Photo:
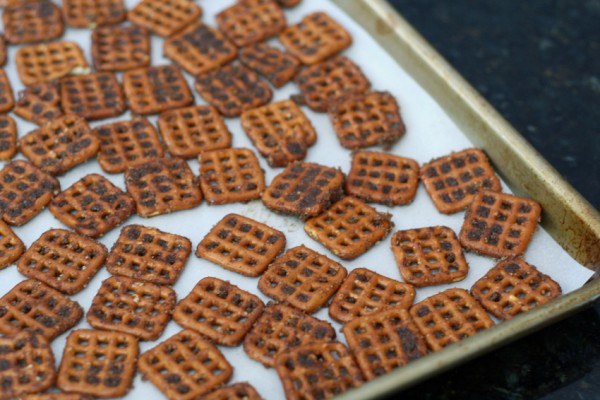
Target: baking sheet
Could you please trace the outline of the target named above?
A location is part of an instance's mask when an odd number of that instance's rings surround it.
[[[433,158],[472,146],[457,127],[431,97],[387,55],[371,37],[349,17],[328,1],[304,0],[300,6],[286,12],[289,24],[297,22],[307,13],[317,10],[326,11],[353,34],[354,44],[342,53],[357,63],[371,81],[374,90],[388,90],[398,99],[407,128],[407,134],[391,150],[393,154],[414,158],[421,164]],[[304,233],[302,224],[298,220],[273,214],[258,201],[249,203],[220,206],[209,206],[205,203],[194,209],[147,219],[132,217],[125,224],[138,223],[186,236],[196,245],[217,221],[230,212],[236,212],[258,220],[283,231],[287,236],[288,248],[304,244],[336,260],[335,256]],[[524,258],[558,281],[566,293],[577,289],[592,275],[592,271],[580,266],[563,251],[541,228],[535,235]],[[445,224],[458,232],[462,223],[463,213],[448,216],[438,213],[421,185],[414,203],[409,206],[391,208],[375,205],[378,210],[392,212],[396,230]],[[284,397],[280,383],[274,371],[247,357],[241,346],[231,348],[219,347],[235,368],[230,383],[245,381],[251,382],[265,399],[280,399]],[[305,107],[304,110],[315,126],[319,135],[318,143],[310,149],[306,160],[341,168],[347,173],[350,165],[350,151],[341,148],[326,114],[314,113]],[[230,281],[268,301],[256,287],[257,278],[247,278],[224,269],[192,255],[174,289],[181,300],[201,278],[213,276]],[[341,262],[349,271],[358,267],[366,267],[393,278],[401,280],[390,249],[388,237],[374,248],[355,260]],[[417,302],[433,294],[451,287],[468,288],[495,264],[494,260],[472,254],[466,254],[471,269],[466,279],[456,284],[417,289]],[[24,226],[14,229],[28,246],[48,229],[65,227],[46,210]],[[93,160],[70,171],[60,179],[63,190],[86,174],[94,172],[103,173],[97,162]],[[84,291],[72,297],[87,310],[102,281],[110,275],[103,268]],[[162,398],[162,394],[150,384],[142,382],[139,374],[134,381],[134,388],[126,398]],[[90,62],[90,30],[69,28],[62,40],[73,40],[80,44]],[[12,266],[0,271],[0,296],[24,278]],[[204,10],[203,21],[215,26],[214,14],[235,1],[199,1]],[[252,147],[237,119],[227,119],[235,147]],[[9,52],[9,65],[5,67],[16,94],[22,86],[12,63],[17,47],[11,46]],[[169,63],[162,55],[162,38],[152,36],[152,64],[157,65]],[[182,329],[171,321],[158,342],[142,342],[139,349],[143,352]],[[287,98],[298,91],[292,83],[275,92],[274,101]],[[53,341],[53,347],[58,363],[61,357],[66,333]],[[13,115],[18,122],[20,137],[37,127]],[[115,229],[99,240],[110,248],[118,236],[120,229]],[[280,170],[271,168],[259,157],[268,183]],[[123,174],[107,176],[113,183],[124,189]],[[120,117],[91,123],[95,126],[131,117],[128,113]],[[328,321],[327,310],[323,309],[314,315]],[[198,166],[196,161],[189,161],[192,168],[197,174]],[[127,6],[132,8],[137,1],[126,0]],[[88,324],[83,321],[76,328],[89,328]],[[338,332],[342,325],[331,321]],[[197,94],[196,104],[205,103]],[[191,86],[194,78],[186,75]],[[343,335],[339,332],[339,340],[344,341]],[[151,122],[156,123],[156,117],[150,117]],[[510,192],[504,184],[504,191]]]

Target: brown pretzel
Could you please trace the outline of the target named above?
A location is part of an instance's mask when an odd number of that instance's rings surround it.
[[[113,73],[107,72],[99,72],[85,75],[73,76],[62,78],[60,82],[61,90],[61,106],[65,114],[71,114],[80,116],[88,120],[94,120],[107,118],[121,115],[126,109],[125,100],[121,86]]]
[[[16,154],[17,148],[17,126],[14,120],[10,116],[6,115],[0,115],[0,160],[9,160]]]
[[[60,104],[60,94],[57,82],[44,82],[28,86],[19,92],[17,102],[13,112],[23,118],[42,126],[62,116],[63,114]]]
[[[6,61],[7,57],[6,45],[4,35],[0,34],[0,67],[4,65]]]
[[[138,364],[143,377],[149,380],[169,399],[190,400],[195,399],[227,382],[233,373],[233,369],[218,348],[205,339],[201,335],[190,330],[184,330],[164,341],[141,355]]]
[[[245,291],[230,283],[216,278],[208,277],[199,281],[189,294],[179,302],[173,314],[173,319],[182,326],[200,333],[218,344],[226,346],[234,346],[239,344],[263,312],[264,304],[257,296]]]
[[[103,265],[107,255],[107,249],[103,244],[69,231],[60,229],[51,229],[42,234],[27,250],[17,264],[19,272],[28,277],[37,279],[66,294],[74,294],[82,290]]]
[[[261,397],[253,386],[246,382],[240,382],[235,384],[227,386],[222,387],[214,391],[209,393],[202,398],[205,400],[261,400]]]
[[[30,394],[19,399],[23,400],[93,400],[93,398],[89,396],[82,394],[75,393],[55,392],[49,392],[51,393],[34,394]]]
[[[412,305],[415,295],[415,289],[410,285],[384,276],[364,268],[356,268],[347,277],[333,298],[329,307],[329,314],[332,319],[342,323],[348,322],[356,318],[378,312],[389,308],[398,307],[407,309]]]
[[[264,43],[258,43],[241,49],[239,57],[241,62],[267,79],[274,87],[279,88],[294,78],[300,68],[301,64],[299,60],[294,56],[279,49],[268,45]]]
[[[541,212],[540,204],[532,200],[502,193],[483,191],[476,194],[465,215],[465,219],[459,235],[462,246],[468,250],[498,258],[519,255],[524,253],[537,227]]]
[[[281,31],[286,26],[286,21],[284,13],[274,0],[242,0],[217,14],[216,19],[220,29],[236,46],[241,47],[260,42],[265,40]]]
[[[123,0],[63,0],[62,5],[63,17],[67,24],[73,27],[94,29],[101,26],[118,24],[126,19],[126,12]]]
[[[548,276],[542,273],[535,267],[518,258],[511,258],[501,262],[490,270],[472,286],[471,293],[487,311],[499,319],[506,320],[511,318],[520,313],[525,312],[542,305],[561,295],[562,291],[560,285]]]
[[[128,19],[136,25],[146,28],[159,36],[168,37],[180,30],[197,19],[202,15],[202,9],[192,0],[141,0],[128,14]]]
[[[146,29],[135,25],[130,26],[113,26],[97,28],[92,33],[91,55],[96,70],[103,71],[121,71],[150,66],[151,58],[150,34]]]
[[[89,67],[82,51],[76,43],[65,41],[58,41],[45,44],[40,44],[32,46],[22,47],[16,51],[15,61],[20,79],[25,85],[29,85],[56,80],[68,75],[73,74],[89,73]]]
[[[50,1],[40,0],[41,1],[15,5],[8,5],[4,10],[2,17],[4,28],[4,34],[8,43],[15,44],[33,43],[45,41],[57,38],[63,35],[64,27],[60,8]]]
[[[0,113],[9,111],[13,108],[14,104],[14,100],[12,88],[5,71],[0,69]]]
[[[276,0],[277,2],[280,6],[289,8],[294,7],[299,4],[302,0]]]
[[[22,255],[25,250],[25,246],[21,240],[4,221],[0,220],[0,270],[6,267],[14,262]]]

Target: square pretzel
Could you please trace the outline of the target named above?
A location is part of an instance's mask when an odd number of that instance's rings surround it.
[[[391,206],[411,204],[416,194],[419,181],[419,165],[415,160],[386,153],[366,151],[358,151],[353,154],[351,166],[345,185],[346,193],[367,202],[373,202]]]
[[[171,36],[164,42],[163,50],[164,55],[190,74],[195,76],[208,71],[216,69],[228,63],[237,57],[237,49],[234,44],[229,41],[222,32],[199,21],[187,26],[184,30]]]
[[[343,326],[342,330],[349,346],[366,380],[372,380],[427,354],[428,350],[423,337],[406,309],[395,307],[383,311],[354,319]]]
[[[489,313],[502,320],[507,320],[517,315],[545,304],[562,294],[561,286],[547,275],[542,273],[532,265],[519,258],[510,258],[500,262],[490,270],[471,287],[471,294]]]
[[[169,338],[141,355],[138,364],[139,369],[143,377],[148,380],[170,399],[193,400],[227,382],[233,374],[233,369],[217,347],[196,332],[189,330],[184,330]]]
[[[234,384],[227,386],[220,387],[220,388],[209,393],[202,398],[205,400],[261,400],[262,398],[253,386],[246,382],[239,382]]]
[[[31,85],[39,83],[54,81],[68,75],[73,74],[89,73],[89,67],[81,49],[76,43],[67,41],[58,41],[54,42],[23,47],[19,48],[16,53],[15,61],[20,79],[26,85]]]
[[[80,329],[71,332],[67,338],[58,373],[56,385],[59,389],[69,392],[74,392],[99,397],[122,397],[130,390],[136,370],[136,361],[139,353],[138,342],[134,336],[119,332]]]
[[[153,228],[137,225],[128,225],[122,229],[119,237],[113,245],[106,262],[107,269],[111,274],[124,276],[162,285],[173,285],[179,277],[191,252],[191,242],[185,237],[169,233]]]
[[[9,160],[16,154],[17,150],[17,126],[13,118],[7,115],[0,115],[0,160]]]
[[[400,109],[393,95],[388,92],[371,92],[366,94],[352,94],[338,98],[330,104],[327,111],[337,136],[342,146],[351,149],[363,148],[378,145],[386,149],[390,148],[407,132],[400,114]]]
[[[230,283],[216,278],[208,277],[199,281],[189,294],[179,302],[173,314],[173,319],[183,327],[198,332],[218,344],[226,346],[235,346],[239,344],[263,312],[264,304],[257,296],[245,291]]]
[[[17,266],[20,273],[26,276],[43,282],[55,289],[67,294],[75,294],[85,288],[89,282],[104,264],[107,256],[107,249],[103,244],[69,231],[61,229],[51,229],[42,234],[27,250],[19,260]]]
[[[118,24],[126,19],[126,9],[123,0],[63,0],[62,5],[63,16],[66,23],[72,27],[81,28],[87,28],[94,29],[101,26]]]
[[[93,328],[110,331],[116,331],[130,334],[142,340],[155,340],[160,336],[168,323],[176,303],[176,294],[174,290],[168,287],[121,276],[113,276],[103,282],[94,298],[86,316],[88,322]]]
[[[446,290],[440,293],[427,298],[411,307],[410,312],[412,318],[425,339],[430,350],[437,351],[453,343],[457,342],[485,329],[492,327],[494,323],[485,311],[467,291],[455,288]]]
[[[453,230],[443,225],[425,228],[397,231],[392,238],[391,243],[392,250],[400,273],[405,281],[415,286],[420,287],[457,282],[463,280],[468,272],[469,268],[463,253],[460,243]]]
[[[260,198],[265,188],[264,173],[255,155],[251,150],[244,148],[234,148],[230,149],[222,149],[209,151],[201,153],[199,157],[200,167],[200,185],[208,204],[225,204],[235,202],[245,202]]]
[[[323,112],[327,111],[332,102],[345,96],[360,94],[366,91],[370,88],[370,82],[356,64],[349,59],[343,56],[334,56],[334,57],[308,67],[300,71],[296,77],[295,81],[301,92],[302,101],[315,112]]]
[[[356,268],[346,278],[333,298],[329,307],[329,314],[331,318],[341,323],[346,323],[356,318],[372,314],[390,308],[397,307],[407,309],[411,306],[416,294],[414,287],[408,284],[387,277],[365,268]]]
[[[4,70],[0,69],[0,113],[11,111],[15,104],[14,100],[12,88],[7,76]]]
[[[500,182],[483,151],[476,148],[471,148],[432,160],[421,167],[420,177],[437,210],[446,214],[450,214],[466,209],[478,192],[485,190],[497,192],[502,190]]]
[[[264,194],[262,199],[264,204],[273,211],[297,216],[303,220],[319,215],[333,203],[343,196],[344,175],[337,169],[313,163],[301,162],[296,162],[289,165],[279,174],[274,178]]]
[[[273,367],[277,356],[295,348],[302,347],[307,344],[318,341],[333,341],[336,337],[336,333],[331,324],[306,314],[299,310],[284,304],[270,302],[261,316],[257,321],[252,329],[244,339],[244,351],[252,358],[260,362],[267,367]]]
[[[19,283],[0,298],[0,333],[4,335],[16,334],[22,331],[28,331],[42,336],[50,341],[77,324],[83,315],[83,308],[76,302],[38,280],[29,279]]]
[[[275,260],[259,280],[258,287],[264,294],[280,302],[288,304],[307,313],[313,313],[324,306],[337,290],[348,273],[342,265],[302,245],[287,250],[282,256]]]
[[[19,141],[21,152],[37,167],[53,175],[61,175],[77,165],[86,161],[95,156],[99,148],[99,142],[84,119],[75,115],[65,115],[33,131],[22,137]]]
[[[294,161],[300,161],[305,158],[307,147],[315,143],[317,139],[317,134],[310,121],[298,106],[292,100],[284,100],[242,112],[241,125],[261,155],[266,158],[270,166],[275,167],[284,166]]]
[[[42,126],[56,119],[60,118],[63,114],[60,103],[60,93],[58,83],[54,82],[44,82],[28,86],[23,90],[19,92],[17,102],[14,109],[14,113],[20,117]]]
[[[216,224],[197,246],[196,256],[206,259],[234,272],[247,276],[256,277],[263,273],[268,266],[285,248],[286,240],[285,235],[280,231],[252,219],[236,214],[228,214]]]
[[[363,254],[388,235],[393,227],[390,214],[380,212],[358,199],[348,196],[337,202],[321,214],[306,221],[304,227],[305,232],[313,239],[320,243],[337,256],[345,260],[351,260]]]
[[[32,164],[22,160],[15,160],[4,165],[0,173],[0,214],[3,220],[9,225],[20,226],[24,224],[43,210],[43,209],[60,190],[60,184],[57,179],[39,169]]]
[[[201,152],[231,147],[232,138],[228,128],[223,119],[214,107],[201,105],[166,111],[160,114],[158,118],[158,127],[171,156],[187,159],[197,157]]]
[[[25,246],[21,240],[5,222],[0,219],[0,270],[8,266],[17,260],[25,252]]]
[[[327,14],[323,12],[314,12],[304,17],[301,22],[289,26],[279,35],[279,39],[288,50],[304,64],[314,64],[322,61],[340,52],[352,44],[352,37],[343,27]]]
[[[273,0],[242,0],[222,11],[216,16],[216,21],[221,31],[237,46],[242,47],[261,42],[278,33],[286,26],[286,19],[283,12],[277,3]]]
[[[197,19],[202,15],[202,9],[192,0],[141,0],[128,14],[128,19],[134,24],[143,27],[160,36],[168,37],[180,30]]]
[[[64,26],[60,8],[50,1],[38,1],[29,3],[9,5],[5,8],[2,17],[4,28],[4,34],[8,43],[13,44],[19,44],[41,42],[57,38],[63,35]]]
[[[501,258],[523,254],[536,230],[541,214],[541,206],[533,200],[507,194],[487,191],[483,191],[476,194],[465,214],[465,218],[459,236],[462,246],[466,249],[481,254],[497,258]]]
[[[145,28],[134,25],[131,26],[119,26],[101,27],[94,30],[91,37],[91,54],[94,66],[99,71],[122,71],[150,66],[151,58],[150,33]]]
[[[88,174],[54,198],[49,207],[50,212],[63,223],[80,234],[95,238],[99,237],[119,225],[135,212],[135,202],[131,197],[102,176],[97,174]]]
[[[197,180],[186,162],[182,159],[162,158],[154,161],[150,161],[143,164],[131,167],[125,172],[125,180],[127,191],[136,202],[137,214],[143,217],[149,217],[196,207],[202,200],[202,194],[198,186]]]
[[[61,90],[61,106],[65,114],[71,114],[80,116],[88,120],[95,120],[118,116],[125,112],[126,106],[124,95],[120,84],[113,73],[107,72],[98,72],[93,74],[73,76],[62,78],[60,82]]]
[[[202,98],[212,105],[225,117],[237,117],[247,110],[262,106],[270,101],[272,97],[272,92],[268,84],[260,78],[255,72],[240,64],[235,63],[224,66],[214,71],[209,71],[199,75],[196,77],[195,88]]]
[[[140,115],[155,114],[168,110],[178,108],[189,105],[193,102],[193,97],[186,81],[178,68],[172,65],[167,65],[163,66],[154,66],[126,71],[123,76],[123,84],[126,97],[130,108],[132,112]]]
[[[125,172],[129,167],[139,165],[144,163],[164,156],[164,151],[160,140],[158,134],[152,124],[145,118],[138,117],[130,120],[121,121],[96,127],[93,131],[94,135],[98,138],[100,146],[97,159],[102,169],[108,173],[114,173]]]
[[[269,81],[274,87],[279,88],[294,78],[301,66],[300,61],[293,55],[274,47],[270,46],[265,43],[258,43],[241,49],[239,56],[240,62],[258,73]]]

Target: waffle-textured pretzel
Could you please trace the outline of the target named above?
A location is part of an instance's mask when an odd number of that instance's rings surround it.
[[[520,313],[525,312],[542,305],[561,295],[562,291],[560,285],[547,275],[542,273],[538,269],[519,258],[510,258],[499,263],[475,283],[471,289],[471,293],[475,298],[486,310],[499,319],[506,320],[511,318]]]
[[[244,351],[252,358],[260,362],[267,367],[273,367],[277,355],[287,352],[292,349],[317,341],[333,341],[336,337],[336,333],[331,324],[306,314],[299,310],[284,304],[270,302],[261,316],[244,340]]]
[[[4,168],[0,172],[0,214],[5,222],[10,225],[19,226],[24,224],[40,212],[60,190],[60,184],[57,179],[37,168],[31,163],[21,160],[15,160],[4,165]]]
[[[138,165],[164,156],[164,151],[161,142],[155,129],[147,119],[140,117],[129,120],[121,121],[96,127],[93,131],[94,135],[99,139],[100,147],[97,157],[98,162],[104,171],[110,173],[117,173],[126,171],[128,167]]]
[[[255,72],[244,66],[237,63],[233,63],[222,67],[216,70],[206,72],[197,76],[195,84],[195,88],[202,98],[215,107],[224,117],[239,117],[244,111],[261,106],[269,102],[272,97],[272,92],[268,84],[260,78]]]
[[[58,41],[54,42],[23,47],[17,50],[15,58],[18,73],[23,84],[28,85],[56,80],[68,75],[85,73],[89,73],[89,67],[82,51],[76,43],[67,41]]]
[[[4,115],[0,115],[0,160],[8,160],[12,158],[16,153],[17,149],[17,126],[14,120],[10,116],[2,114]]]
[[[418,186],[419,176],[419,165],[415,160],[386,153],[366,151],[358,151],[353,154],[351,168],[346,181],[345,192],[368,202],[372,202],[384,204],[388,206],[403,205],[411,203],[415,197]]]
[[[168,37],[180,30],[197,19],[202,15],[202,9],[192,0],[141,0],[128,14],[128,20],[137,25],[146,28],[159,36]]]
[[[20,273],[31,278],[37,279],[66,294],[75,294],[83,289],[103,265],[107,255],[107,249],[103,244],[69,231],[61,229],[51,229],[42,234],[27,250],[19,260],[17,265]]]
[[[275,260],[259,280],[258,287],[264,294],[278,301],[286,303],[308,313],[312,313],[323,307],[340,286],[347,274],[347,270],[340,264],[317,252],[302,245],[287,250],[282,256]]]
[[[145,28],[134,25],[130,26],[115,26],[103,27],[96,29],[92,32],[91,49],[92,60],[96,70],[103,71],[121,71],[150,66],[151,58],[150,34]]]
[[[87,120],[94,120],[107,118],[117,116],[126,111],[126,105],[124,95],[120,84],[113,73],[109,72],[99,72],[85,75],[73,76],[62,78],[60,82],[61,90],[61,106],[65,113],[81,116]]]
[[[164,43],[163,48],[164,55],[169,58],[186,71],[194,76],[217,68],[228,63],[237,57],[237,48],[226,38],[222,32],[199,21],[187,26],[183,31],[169,37]]]
[[[10,111],[13,107],[15,102],[14,101],[12,88],[5,71],[0,69],[0,113]]]
[[[483,191],[476,194],[466,213],[464,222],[459,235],[460,241],[464,248],[478,253],[498,258],[520,255],[524,253],[536,229],[541,213],[541,206],[533,200],[502,193]]]
[[[162,285],[171,285],[176,282],[191,252],[191,242],[185,237],[161,231],[157,229],[138,225],[130,225],[123,228],[119,237],[113,245],[106,262],[107,269],[111,274],[125,276]]]
[[[274,178],[262,197],[263,203],[269,208],[277,212],[294,215],[304,220],[318,215],[343,196],[344,175],[337,169],[314,163],[296,162],[289,165],[279,174]]]
[[[227,361],[218,348],[200,335],[190,330],[184,330],[164,341],[141,355],[138,363],[139,369],[145,379],[150,380],[168,399],[190,400],[195,399],[228,381],[233,373],[233,368]]]
[[[24,397],[19,398],[22,400],[93,400],[93,398],[87,395],[76,393],[54,392],[47,392],[49,393],[34,394],[30,394]]]
[[[477,193],[484,190],[500,192],[502,188],[499,180],[483,151],[476,148],[471,148],[432,160],[421,167],[420,177],[436,208],[442,213],[451,214],[467,208]]]
[[[189,294],[179,302],[173,314],[173,319],[182,326],[200,333],[218,344],[226,346],[235,346],[239,344],[263,312],[264,304],[257,296],[245,291],[226,281],[211,277],[207,277],[199,281]]]
[[[172,65],[166,65],[135,69],[125,72],[123,76],[123,84],[128,103],[130,108],[133,113],[145,115],[148,114],[156,114],[171,109],[178,108],[189,105],[193,102],[193,97],[186,81],[178,68]]]
[[[344,96],[359,94],[368,90],[370,86],[370,82],[356,64],[349,59],[343,56],[336,56],[311,66],[300,71],[294,80],[301,90],[302,97],[302,101],[313,110],[319,112],[327,111],[330,104],[336,100]]]
[[[227,386],[222,387],[218,389],[203,396],[203,400],[261,400],[262,398],[253,386],[246,382],[240,382]]]
[[[93,238],[99,237],[120,224],[135,212],[135,202],[129,195],[118,188],[100,174],[88,174],[54,198],[49,207],[50,211],[55,217],[75,231]]]
[[[19,145],[22,153],[37,167],[53,175],[61,175],[77,165],[95,156],[99,148],[99,141],[93,134],[88,124],[83,118],[73,115],[65,115],[52,121],[20,138]]]
[[[17,102],[13,112],[23,118],[42,126],[62,116],[63,114],[60,104],[60,94],[57,82],[44,82],[25,87],[25,89],[19,92]]]
[[[392,236],[391,246],[399,271],[405,281],[419,287],[456,282],[465,278],[469,269],[460,244],[453,230],[444,226],[431,227],[398,231]]]
[[[187,163],[183,159],[169,158],[162,158],[129,168],[124,175],[128,193],[136,200],[137,214],[143,217],[149,217],[196,207],[202,201],[202,195],[196,179]]]
[[[468,292],[462,289],[452,288],[427,298],[411,307],[410,313],[415,323],[424,337],[430,350],[437,351],[448,345],[459,341],[485,329],[492,327],[494,323],[486,312]]]
[[[258,43],[241,49],[239,57],[241,62],[267,79],[274,87],[279,88],[294,78],[300,68],[301,64],[299,60],[294,56],[277,48],[268,45],[264,43]]]
[[[231,148],[214,150],[201,153],[199,157],[200,167],[200,185],[208,204],[223,204],[235,202],[245,202],[260,198],[265,188],[264,173],[255,155],[251,150],[244,148]]]
[[[393,226],[390,214],[380,212],[358,199],[348,196],[337,202],[321,214],[306,221],[304,227],[305,232],[313,239],[317,241],[327,248],[334,254],[343,259],[350,260],[360,256],[388,235]]]
[[[305,64],[314,64],[322,61],[338,53],[351,45],[353,39],[348,32],[338,23],[327,14],[323,12],[314,12],[304,17],[301,22],[289,26],[279,35],[279,39],[288,50],[292,54]]]
[[[314,144],[317,139],[317,134],[310,121],[298,106],[292,100],[284,100],[246,111],[241,116],[242,127],[261,155],[265,157],[270,165],[274,167],[287,165],[292,162],[304,159],[307,147]]]
[[[94,29],[101,26],[118,24],[126,19],[126,9],[123,0],[63,0],[62,5],[63,16],[66,23],[72,27],[83,28],[89,28]]]
[[[0,299],[0,333],[4,335],[12,335],[26,330],[43,336],[50,341],[77,324],[83,315],[83,309],[79,304],[43,283],[32,278],[21,282],[15,286]]]
[[[275,0],[241,0],[217,14],[216,21],[221,31],[238,47],[242,47],[263,41],[275,35],[285,28],[286,24],[286,20],[285,15]]]
[[[20,239],[5,222],[0,219],[0,270],[15,262],[23,253],[25,251],[25,247],[23,243]],[[0,331],[3,329],[0,325]]]
[[[232,138],[228,128],[224,121],[215,108],[211,106],[200,105],[172,110],[161,113],[158,118],[158,125],[160,132],[169,151],[172,156],[187,159],[197,157],[201,152],[231,147]]]
[[[360,386],[363,382],[363,376],[352,355],[346,346],[338,342],[315,342],[282,354],[276,357],[275,368],[283,385],[287,400],[317,400],[329,398],[342,393],[352,388]]]
[[[50,388],[54,381],[56,374],[54,355],[48,342],[43,336],[23,332],[12,336],[0,337],[0,391],[0,399],[12,399],[28,393],[37,393]]]
[[[0,34],[0,67],[4,65],[5,63],[7,58],[6,45],[4,37],[4,35]]]
[[[91,395],[97,397],[106,397],[110,398],[123,396],[130,390],[136,370],[136,362],[139,352],[137,339],[131,335],[119,332],[103,331],[80,329],[71,332],[67,339],[59,369],[56,386],[64,391]]]
[[[390,308],[397,307],[407,309],[412,305],[415,295],[415,290],[411,285],[398,281],[364,268],[356,268],[350,273],[333,298],[329,307],[329,314],[331,318],[341,323],[345,323],[359,317],[369,315]]]
[[[196,255],[213,262],[225,268],[247,276],[256,277],[263,273],[268,266],[285,248],[286,240],[285,235],[280,231],[252,219],[236,214],[228,214],[216,224],[197,246]]]
[[[44,0],[36,2],[14,5],[10,5],[5,8],[2,16],[4,27],[4,34],[8,43],[13,44],[19,44],[41,42],[57,38],[63,35],[64,25],[60,8],[50,1]]]
[[[103,281],[88,311],[86,318],[89,324],[96,329],[124,332],[135,336],[142,340],[155,340],[160,336],[168,323],[176,303],[176,294],[174,290],[168,287],[121,276],[114,276]]]
[[[400,114],[400,109],[393,95],[388,92],[371,92],[364,94],[350,94],[336,99],[329,104],[328,113],[336,134],[342,146],[351,149],[363,148],[378,145],[386,149],[390,148],[407,132]]]
[[[349,346],[366,380],[371,380],[406,364],[427,354],[427,348],[424,339],[405,308],[395,307],[377,313],[356,318],[344,325],[342,330]]]

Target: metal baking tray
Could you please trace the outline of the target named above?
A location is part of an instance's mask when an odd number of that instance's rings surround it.
[[[373,399],[401,390],[508,343],[587,307],[600,299],[600,215],[500,114],[402,17],[384,0],[365,0],[359,1],[331,0],[362,26],[393,58],[407,72],[428,92],[475,145],[485,149],[503,179],[514,193],[536,199],[544,207],[542,225],[552,238],[580,264],[596,272],[593,278],[582,287],[539,308],[523,314],[483,332],[409,364],[342,395],[339,399]]]

